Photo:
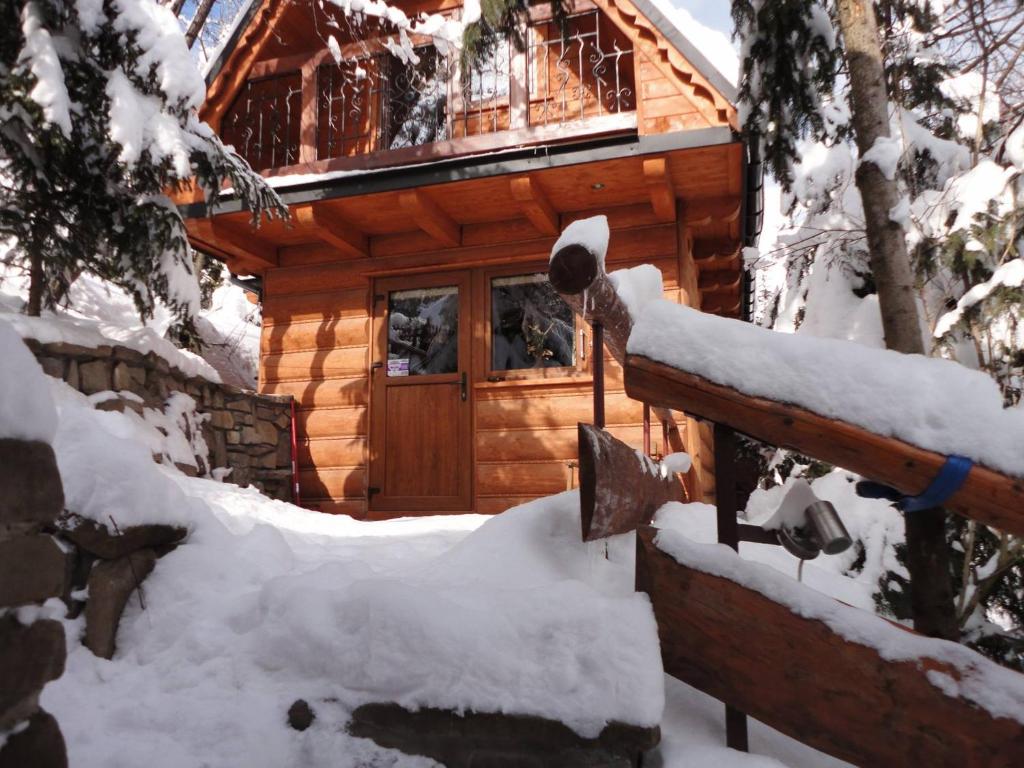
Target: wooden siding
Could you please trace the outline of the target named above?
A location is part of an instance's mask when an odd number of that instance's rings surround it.
[[[494,264],[534,266],[545,263],[553,239],[534,236],[524,241],[515,222],[493,224],[489,239],[482,231],[479,239],[492,244],[423,252],[395,241],[385,252],[366,259],[305,263],[269,270],[265,275],[264,322],[261,344],[261,391],[295,396],[298,408],[300,482],[303,504],[327,512],[365,515],[368,462],[371,292],[373,277],[431,270],[470,269],[475,295],[485,291],[488,271]],[[576,423],[592,421],[592,380],[585,370],[573,376],[487,382],[482,341],[490,329],[479,311],[473,344],[474,510],[491,513],[539,496],[562,491],[576,484]],[[663,271],[666,298],[677,301],[690,295],[680,289],[681,276],[695,274],[686,234],[677,223],[654,223],[648,208],[633,206],[608,211],[612,229],[608,261],[610,270],[650,262]],[[642,447],[642,405],[625,396],[622,369],[606,354],[606,403],[608,428],[613,434],[638,448]],[[681,418],[688,446],[701,447],[700,431]],[[652,444],[657,451],[664,450],[660,425],[652,425]],[[699,462],[695,477],[706,477],[707,464]],[[565,224],[588,213],[564,214]]]

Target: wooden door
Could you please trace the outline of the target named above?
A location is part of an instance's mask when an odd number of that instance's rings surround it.
[[[372,378],[369,512],[404,513],[471,510],[473,461],[471,423],[472,393],[470,363],[471,320],[469,272],[457,272],[376,280],[374,294],[374,341]]]

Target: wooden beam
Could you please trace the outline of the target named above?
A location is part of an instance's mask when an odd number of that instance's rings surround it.
[[[187,230],[198,238],[208,243],[228,256],[239,259],[243,262],[257,264],[262,268],[278,266],[278,260],[276,246],[263,242],[259,237],[258,230],[252,228],[248,231],[242,231],[221,220],[209,218],[199,218],[186,220]]]
[[[510,179],[510,188],[512,196],[519,204],[521,210],[539,232],[549,235],[557,235],[559,231],[559,215],[540,186],[530,176],[521,176]]]
[[[700,272],[717,271],[735,271],[741,268],[740,242],[736,241],[695,239],[693,245],[693,258]]]
[[[642,163],[644,177],[653,210],[659,221],[674,222],[677,216],[676,195],[675,189],[666,158],[645,158]]]
[[[295,206],[291,210],[292,217],[296,224],[312,230],[319,239],[341,251],[347,258],[365,258],[369,256],[369,247],[367,235],[343,220],[335,212],[315,204]]]
[[[684,224],[691,227],[706,226],[716,222],[731,223],[738,220],[741,209],[741,203],[738,197],[724,197],[720,198],[702,199],[686,204],[683,209],[682,219]]]
[[[578,426],[581,521],[583,541],[591,541],[636,530],[640,525],[649,523],[659,508],[669,501],[682,501],[682,487],[674,476],[661,476],[656,462],[603,430],[580,422]]]
[[[698,376],[636,355],[628,355],[625,364],[625,388],[629,396],[655,406],[677,409],[732,428],[763,442],[792,449],[800,453],[843,468],[890,486],[907,495],[917,495],[925,490],[945,463],[946,457],[893,438],[874,434],[860,427],[825,417],[799,407],[741,393]],[[1024,479],[1011,477],[975,464],[960,489],[944,506],[952,511],[1009,533],[1024,535]]]
[[[700,292],[705,295],[727,293],[734,293],[739,290],[741,281],[741,276],[737,273],[722,271],[703,271],[698,276],[698,284]]]
[[[414,221],[419,228],[444,245],[451,247],[457,247],[461,241],[461,227],[454,219],[441,209],[435,201],[425,193],[419,190],[407,190],[399,193],[399,199],[400,205]]]
[[[854,764],[868,766],[920,765],[972,768],[1017,765],[1024,750],[1024,727],[1019,718],[993,716],[983,705],[987,693],[1011,706],[1019,675],[963,647],[914,635],[911,631],[868,613],[839,603],[795,582],[780,587],[829,617],[829,622],[804,616],[746,585],[787,578],[764,573],[765,566],[749,563],[721,547],[716,554],[729,569],[730,578],[714,575],[705,561],[679,562],[653,544],[658,530],[644,526],[637,531],[637,588],[651,596],[666,672],[814,748]],[[890,647],[904,631],[921,656],[893,662],[883,657],[878,647]],[[833,628],[848,623],[857,626],[857,641],[849,640]],[[993,681],[1005,681],[1006,690],[988,692],[982,686]],[[877,647],[866,641],[877,637]]]

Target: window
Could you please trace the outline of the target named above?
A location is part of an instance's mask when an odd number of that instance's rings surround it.
[[[571,367],[575,365],[575,317],[572,310],[551,286],[545,273],[528,274],[492,278],[490,283],[491,299],[491,369],[495,371]]]
[[[415,289],[390,292],[388,302],[388,349],[387,372],[388,377],[400,376],[440,374],[457,372],[459,367],[458,355],[459,291],[457,285],[443,287]]]

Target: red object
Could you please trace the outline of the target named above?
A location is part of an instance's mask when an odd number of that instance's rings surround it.
[[[292,472],[293,494],[293,505],[301,506],[299,474],[297,455],[297,432],[296,407],[294,397],[291,401],[291,460]]]

